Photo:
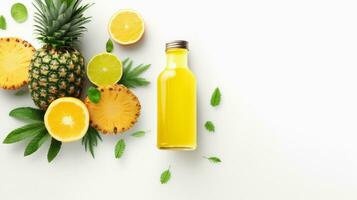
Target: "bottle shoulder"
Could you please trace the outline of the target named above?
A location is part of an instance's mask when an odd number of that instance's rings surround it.
[[[193,77],[191,78],[195,79],[195,76],[192,71],[188,68],[174,68],[172,69],[166,69],[164,70],[160,73],[158,78],[161,79],[166,79],[175,77],[179,77],[183,76],[188,77]]]

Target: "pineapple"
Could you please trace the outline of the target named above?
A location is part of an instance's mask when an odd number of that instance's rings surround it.
[[[10,37],[6,38],[0,38],[0,88],[12,90],[17,89],[28,83],[28,70],[31,59],[35,51],[31,44],[26,41],[19,38]]]
[[[115,86],[99,87],[98,90],[100,91],[101,95],[99,103],[92,103],[87,96],[85,101],[90,115],[90,122],[93,127],[105,134],[114,134],[121,133],[129,129],[136,123],[138,118],[140,114],[141,106],[139,101],[137,97],[127,88],[125,86],[116,84]]]
[[[34,5],[37,11],[34,16],[35,22],[35,32],[37,39],[44,43],[43,47],[37,50],[32,58],[29,70],[29,89],[34,103],[41,109],[46,110],[51,102],[58,98],[67,96],[76,97],[80,96],[85,73],[84,59],[80,52],[74,47],[82,34],[86,29],[83,25],[90,21],[88,17],[83,17],[83,12],[89,8],[90,4],[81,5],[81,0],[35,0]]]

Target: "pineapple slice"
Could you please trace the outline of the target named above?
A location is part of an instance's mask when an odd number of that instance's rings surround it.
[[[140,103],[138,99],[129,89],[122,85],[116,85],[112,86],[100,87],[98,88],[101,93],[101,97],[99,103],[94,103],[90,101],[88,97],[87,97],[85,102],[89,111],[90,115],[90,121],[92,126],[98,130],[105,134],[114,134],[121,133],[129,129],[136,123],[138,118],[140,114],[141,107]]]
[[[10,37],[8,38],[0,38],[0,88],[12,90],[20,88],[28,82],[28,72],[31,59],[35,51],[35,49],[31,44],[24,40],[18,38]]]

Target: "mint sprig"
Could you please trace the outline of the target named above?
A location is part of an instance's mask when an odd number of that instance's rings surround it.
[[[171,175],[170,166],[169,168],[161,173],[160,180],[161,184],[165,184],[171,179]]]
[[[106,52],[111,53],[113,51],[114,47],[113,43],[111,39],[108,39],[107,43],[106,44]]]
[[[147,133],[144,131],[137,131],[133,133],[132,132],[131,136],[136,137],[142,137]]]
[[[221,93],[219,88],[217,87],[212,94],[210,102],[211,104],[211,106],[215,107],[219,105],[221,101]]]
[[[87,91],[87,94],[90,101],[96,104],[99,103],[101,96],[101,95],[100,91],[96,88],[92,86],[90,86]]]
[[[43,144],[51,138],[43,122],[44,118],[44,111],[37,109],[29,107],[20,107],[12,110],[9,114],[12,117],[22,120],[28,120],[33,121],[28,124],[14,130],[9,133],[6,137],[3,142],[5,144],[10,144],[22,141],[26,139],[30,139],[30,141],[26,147],[24,152],[24,156],[30,155],[37,151]],[[50,145],[47,157],[50,163],[57,155],[61,147],[62,143],[52,138],[51,145]]]
[[[120,139],[117,143],[115,147],[115,158],[119,159],[120,158],[121,158],[123,154],[126,147],[125,141],[122,139]]]
[[[204,156],[202,157],[208,160],[213,163],[218,163],[222,162],[221,159],[215,156],[208,157]]]
[[[93,158],[95,158],[94,149],[98,145],[98,141],[102,141],[102,139],[100,135],[96,129],[90,126],[89,127],[86,134],[82,139],[82,145],[84,145],[85,149],[85,151],[89,150],[89,151]]]
[[[215,127],[212,121],[207,121],[204,126],[205,126],[206,129],[210,132],[215,132]]]
[[[150,82],[144,78],[141,77],[142,73],[143,73],[149,69],[150,65],[151,64],[143,65],[145,64],[141,64],[133,68],[133,62],[130,58],[126,58],[123,62],[122,60],[123,68],[123,73],[122,77],[118,83],[121,84],[122,84],[129,88],[134,88],[144,86],[146,86],[151,83]]]

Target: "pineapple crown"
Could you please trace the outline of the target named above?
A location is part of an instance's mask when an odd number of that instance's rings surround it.
[[[38,39],[46,44],[55,48],[66,47],[72,47],[79,39],[83,33],[87,30],[83,25],[90,22],[90,17],[85,17],[83,14],[92,4],[81,5],[82,0],[35,0],[35,3],[33,4],[37,11],[34,16],[35,25],[35,33]]]

